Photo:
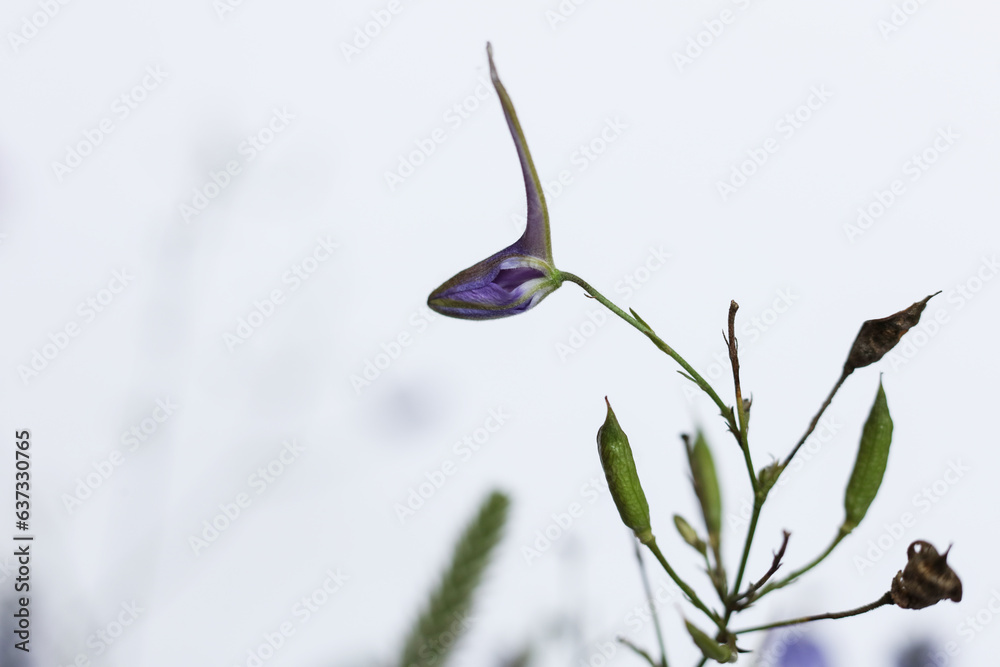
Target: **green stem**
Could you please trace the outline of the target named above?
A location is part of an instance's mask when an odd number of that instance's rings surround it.
[[[650,539],[644,543],[650,550],[663,567],[672,580],[678,585],[687,596],[690,602],[709,617],[721,630],[726,629],[718,615],[707,607],[700,599],[692,588],[680,578],[669,564],[656,544],[655,537],[650,537]]]
[[[839,619],[863,614],[885,605],[892,604],[892,594],[888,592],[876,601],[858,608],[846,611],[834,613],[827,613],[816,615],[797,618],[739,630],[733,633],[737,635],[747,633],[809,622],[817,620],[830,619]]]
[[[682,367],[687,374],[716,404],[734,432],[739,432],[739,427],[733,414],[732,408],[726,405],[705,379],[685,360],[656,334],[650,327],[625,312],[599,292],[583,279],[571,273],[565,272],[559,272],[558,279],[575,283],[585,290],[588,294],[650,339],[654,345],[673,359]]]
[[[806,431],[782,464],[779,473],[784,470],[815,428],[817,425],[822,415],[831,403],[836,393],[843,384],[850,373],[845,371],[835,385],[827,397],[810,423]]]
[[[850,533],[842,528],[836,537],[823,553],[811,562],[805,566],[793,572],[787,577],[778,581],[770,583],[764,587],[756,597],[758,599],[767,593],[784,587],[822,562],[825,558],[829,556],[839,543]]]
[[[617,641],[630,649],[648,662],[651,667],[659,667],[650,654],[626,638],[624,637],[618,637]]]
[[[661,667],[668,667],[667,656],[665,648],[665,644],[659,620],[655,601],[653,597],[651,588],[642,558],[640,545],[638,541],[635,542],[635,551],[643,586],[646,594],[661,653]]]
[[[754,505],[737,575],[734,584],[732,591],[730,604],[727,604],[727,610],[723,621],[727,623],[732,614],[735,610],[732,604],[737,599],[742,581],[746,568],[750,550],[764,500],[759,494],[755,498]]]

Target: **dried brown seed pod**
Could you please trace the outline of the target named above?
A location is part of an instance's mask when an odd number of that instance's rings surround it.
[[[962,586],[959,578],[946,561],[949,550],[940,555],[929,542],[917,540],[910,545],[907,551],[908,562],[904,570],[898,572],[893,581],[890,592],[893,604],[906,609],[921,609],[935,604],[946,598],[958,603],[962,598]]]
[[[877,362],[896,345],[905,333],[919,322],[920,316],[930,298],[941,292],[937,292],[899,312],[884,318],[865,321],[862,325],[846,360],[843,373],[845,377],[857,369]]]

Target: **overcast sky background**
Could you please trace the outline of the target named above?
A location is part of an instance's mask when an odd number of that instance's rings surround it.
[[[216,2],[150,3],[17,0],[4,5],[0,122],[0,304],[5,320],[0,368],[6,435],[0,489],[13,514],[13,431],[32,431],[32,664],[239,665],[285,622],[295,630],[265,665],[370,664],[392,660],[469,516],[494,487],[512,495],[511,519],[454,665],[492,665],[534,641],[540,665],[584,665],[620,633],[652,649],[652,626],[630,621],[643,598],[631,545],[602,481],[594,439],[608,395],[631,439],[659,541],[675,567],[709,597],[710,588],[670,522],[675,511],[698,523],[679,435],[702,426],[715,450],[726,510],[725,557],[736,570],[750,494],[742,459],[714,409],[648,341],[567,284],[526,315],[488,323],[431,317],[425,298],[444,279],[512,242],[521,233],[524,193],[515,152],[487,72],[488,39],[548,194],[555,262],[640,314],[732,402],[721,334],[730,299],[738,301],[743,387],[754,399],[750,438],[756,466],[787,454],[830,389],[862,320],[886,316],[940,289],[898,353],[852,375],[834,402],[827,421],[765,507],[746,577],[759,578],[787,527],[789,572],[825,548],[842,520],[843,490],[881,373],[896,428],[885,484],[863,524],[812,574],[746,613],[739,626],[864,605],[886,591],[914,538],[951,550],[966,596],[917,613],[893,608],[808,629],[840,665],[887,665],[898,648],[917,637],[955,646],[949,664],[976,666],[995,661],[1000,605],[996,404],[998,297],[999,7],[986,2],[850,2],[820,6],[780,0],[693,3],[583,2]],[[693,609],[669,602],[660,610],[673,665],[697,661],[679,614]],[[583,513],[536,559],[523,550],[575,502]],[[397,508],[449,462],[453,471],[411,516]],[[109,647],[92,639],[122,616],[123,604],[142,611]],[[191,542],[242,497],[241,513],[210,542]],[[304,620],[295,604],[324,586],[340,588]],[[3,557],[0,590],[11,599],[11,560]],[[610,664],[641,664],[619,647]],[[484,440],[477,452],[454,446],[465,437]],[[668,579],[648,561],[655,588]]]

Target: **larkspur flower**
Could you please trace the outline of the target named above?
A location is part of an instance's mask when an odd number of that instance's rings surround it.
[[[492,82],[500,99],[506,121],[512,135],[519,158],[525,183],[527,202],[527,224],[523,235],[510,246],[460,272],[433,291],[428,299],[428,307],[444,315],[464,319],[494,319],[519,314],[531,308],[560,286],[562,280],[553,263],[547,209],[542,188],[512,103],[498,76],[493,60],[492,47],[488,42],[487,51]]]

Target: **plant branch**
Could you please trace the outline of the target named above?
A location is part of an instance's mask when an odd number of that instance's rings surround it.
[[[756,494],[754,504],[747,535],[738,571],[731,594],[731,598],[735,598],[739,594],[739,590],[745,571],[749,556],[750,547],[751,547],[764,499],[760,494]],[[726,605],[727,609],[724,619],[724,624],[727,624],[732,614],[735,610],[735,606],[731,603]]]
[[[700,599],[692,588],[680,578],[666,560],[656,543],[655,537],[651,537],[645,544],[657,559],[671,578],[682,590],[686,595],[691,603],[708,616],[721,630],[725,629],[725,625],[720,618],[718,614],[709,609]]]
[[[738,356],[738,344],[735,334],[735,317],[739,306],[735,301],[731,300],[728,319],[728,338],[724,336],[729,352],[733,373],[736,403],[739,425],[739,432],[733,432],[743,453],[754,493],[757,494],[758,484],[750,454],[748,440],[748,416],[742,395],[739,372],[740,368]]]
[[[885,605],[892,604],[892,597],[890,592],[886,592],[882,597],[871,603],[858,608],[846,611],[833,613],[827,613],[793,619],[744,629],[735,631],[736,635],[764,630],[809,622],[817,620],[832,619],[839,619],[863,614]]]
[[[643,586],[646,594],[661,654],[661,659],[659,667],[668,667],[667,657],[664,640],[659,620],[655,602],[643,561],[640,543],[635,540],[634,547]]]
[[[790,536],[789,531],[783,531],[782,543],[778,551],[773,554],[772,565],[762,577],[756,582],[748,587],[747,591],[735,598],[732,603],[736,607],[737,611],[747,608],[755,599],[754,595],[776,572],[780,568],[782,559],[786,550]]]
[[[653,667],[660,667],[647,652],[623,636],[620,636],[616,638],[618,642],[626,646],[643,658]]]
[[[822,415],[831,403],[835,395],[851,372],[845,370],[827,397],[810,423],[806,431],[794,447],[781,466],[781,471],[786,467],[816,427]]]
[[[786,586],[816,566],[829,556],[836,547],[849,533],[841,529],[835,538],[827,548],[815,559],[808,564],[793,572],[782,580],[766,585],[757,597],[758,599],[769,592]]]
[[[733,430],[738,429],[732,408],[726,405],[711,386],[694,368],[666,343],[646,324],[639,319],[626,313],[580,277],[568,272],[560,272],[558,276],[560,280],[572,282],[580,286],[588,294],[650,339],[654,345],[673,359],[684,369],[686,376],[695,382],[715,403]]]

